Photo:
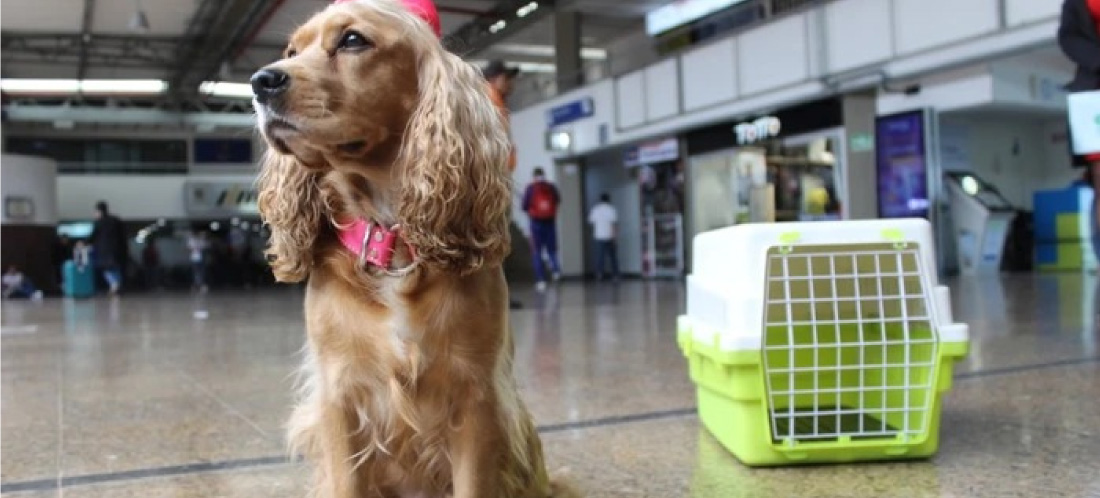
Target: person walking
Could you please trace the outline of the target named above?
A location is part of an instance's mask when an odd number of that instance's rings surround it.
[[[98,201],[95,207],[96,219],[91,237],[96,267],[101,271],[112,295],[117,295],[121,289],[123,272],[127,259],[127,240],[124,226],[121,220],[110,212],[108,205],[105,201]]]
[[[208,290],[208,285],[206,280],[207,272],[207,262],[208,252],[210,245],[205,231],[198,231],[191,234],[187,242],[193,275],[193,290],[205,294]]]
[[[162,281],[160,269],[160,256],[156,244],[156,239],[152,237],[147,239],[141,254],[143,271],[145,278],[146,286],[148,290],[160,290],[162,286]]]
[[[522,202],[522,209],[529,215],[533,254],[533,261],[536,280],[536,289],[541,292],[546,289],[546,270],[543,258],[548,260],[553,281],[560,281],[560,266],[557,253],[556,213],[560,204],[560,194],[555,185],[546,179],[544,170],[540,167],[536,167],[533,172],[533,181],[526,188]]]
[[[1060,47],[1066,56],[1077,66],[1074,78],[1064,87],[1070,93],[1100,90],[1100,0],[1064,0],[1057,36]],[[1084,176],[1085,180],[1094,192],[1094,201],[1091,210],[1091,240],[1095,256],[1100,260],[1100,203],[1095,199],[1100,193],[1100,151],[1075,155],[1071,139],[1070,142],[1071,154],[1075,167],[1085,167]]]
[[[618,217],[616,208],[611,204],[611,199],[609,193],[602,193],[599,201],[590,211],[588,218],[593,230],[593,237],[597,245],[596,260],[598,280],[604,280],[608,262],[610,266],[610,276],[616,283],[619,279],[619,271],[617,259],[617,246],[616,242]]]

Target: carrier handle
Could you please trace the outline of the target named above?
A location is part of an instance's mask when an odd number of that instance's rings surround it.
[[[779,238],[780,245],[778,249],[781,254],[790,254],[793,250],[793,245],[797,243],[801,240],[801,234],[798,232],[786,232],[780,234],[778,238]]]
[[[909,244],[905,240],[903,231],[899,229],[882,229],[881,236],[888,241],[892,242],[894,249],[899,250],[907,249]]]

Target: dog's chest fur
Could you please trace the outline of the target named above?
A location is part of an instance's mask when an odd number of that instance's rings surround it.
[[[336,296],[365,296],[354,292],[318,292],[318,299],[307,299],[307,313],[311,315],[310,348],[324,370],[316,373],[327,378],[314,385],[339,386],[339,400],[344,406],[355,465],[376,478],[368,481],[398,486],[409,482],[436,483],[423,490],[429,497],[443,490],[451,472],[446,437],[453,420],[452,393],[444,389],[451,375],[445,352],[426,350],[424,339],[432,319],[420,312],[413,313],[407,301],[405,283],[402,279],[384,277],[373,282],[372,299],[362,299],[358,302],[332,298]],[[345,284],[338,279],[326,285]]]

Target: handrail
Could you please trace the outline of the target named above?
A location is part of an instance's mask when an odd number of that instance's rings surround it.
[[[148,162],[110,161],[106,162],[92,161],[57,161],[58,173],[66,175],[128,174],[187,174],[190,166],[187,162]]]

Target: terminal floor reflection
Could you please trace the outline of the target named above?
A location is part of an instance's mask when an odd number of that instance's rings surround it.
[[[1100,360],[1095,279],[1078,275],[1024,275],[952,281],[956,320],[971,324],[972,355],[956,369],[956,382],[944,401],[940,454],[927,461],[752,470],[740,465],[701,428],[694,413],[694,391],[675,341],[675,318],[683,309],[683,291],[680,283],[566,284],[543,295],[521,295],[528,308],[513,313],[517,345],[517,375],[542,433],[551,466],[566,469],[591,497],[1100,497]],[[0,492],[9,497],[302,497],[306,469],[284,458],[282,425],[289,411],[293,372],[303,340],[299,289],[240,294],[133,296],[82,301],[10,302],[3,304]]]

